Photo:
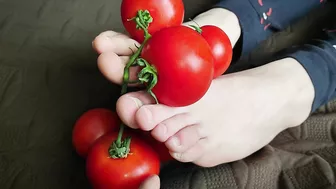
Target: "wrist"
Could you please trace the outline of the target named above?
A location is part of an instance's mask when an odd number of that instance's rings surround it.
[[[228,36],[231,42],[231,45],[234,46],[240,37],[241,33],[241,30],[238,18],[237,17],[234,13],[226,9],[220,8],[214,8],[200,14],[193,19],[193,21],[189,21],[182,24],[185,25],[193,25],[196,23],[195,22],[201,27],[205,25],[213,25],[218,27],[224,31]]]

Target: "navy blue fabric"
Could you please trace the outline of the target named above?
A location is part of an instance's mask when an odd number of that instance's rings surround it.
[[[315,97],[312,108],[312,111],[314,111],[322,105],[326,104],[327,102],[336,97],[336,34],[334,30],[327,30],[323,36],[319,39],[314,40],[309,44],[307,44],[302,47],[296,47],[297,50],[289,55],[289,57],[292,57],[299,61],[304,67],[308,73],[313,83],[315,91]]]
[[[272,33],[283,30],[285,28],[291,23],[302,17],[315,8],[324,4],[327,0],[223,0],[216,5],[234,12],[239,19],[242,32],[242,49],[241,56],[243,57],[249,53],[262,41],[269,37]],[[305,68],[311,79],[315,89],[315,97],[312,108],[312,111],[336,97],[336,28],[329,28],[321,38],[308,44],[290,49],[290,53],[285,56],[292,57],[299,61]]]
[[[229,10],[236,14],[240,22],[242,33],[242,47],[241,56],[243,57],[256,47],[260,42],[264,40],[274,32],[268,29],[264,30],[264,26],[260,23],[260,19],[259,14],[256,10],[252,5],[249,0],[223,0],[217,4],[216,7],[221,7]]]
[[[305,16],[308,12],[322,4],[326,1],[316,0],[249,0],[259,14],[260,15],[260,19],[264,18],[264,12],[267,16],[266,23],[270,23],[270,28],[277,30],[281,30],[285,29],[288,25]]]
[[[243,42],[241,56],[243,57],[253,50],[260,42],[264,40],[268,37],[275,32],[283,29],[293,22],[307,14],[308,12],[317,7],[325,2],[320,0],[221,0],[215,7],[221,7],[229,10],[236,14],[239,19],[242,32],[242,40]]]

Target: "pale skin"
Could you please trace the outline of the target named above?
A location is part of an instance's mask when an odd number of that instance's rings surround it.
[[[314,90],[311,80],[303,67],[295,60],[291,58],[285,58],[254,69],[225,75],[214,80],[210,88],[204,97],[196,103],[186,107],[175,108],[162,105],[155,105],[153,99],[144,91],[134,92],[121,96],[117,102],[117,111],[122,121],[130,127],[152,132],[153,137],[159,141],[164,142],[169,149],[172,157],[181,162],[191,162],[204,167],[210,167],[242,159],[250,155],[266,145],[278,134],[285,129],[299,125],[306,120],[310,113],[314,95]],[[130,48],[134,50],[136,42],[125,35],[111,31],[107,31],[97,36],[93,43],[94,49],[99,53],[98,64],[100,70],[112,83],[121,84],[123,71],[125,64],[132,52]],[[224,9],[212,9],[200,15],[194,19],[199,25],[214,25],[219,27],[228,34],[233,47],[241,35],[241,31],[237,17],[229,11]],[[140,189],[160,189],[160,183],[158,176],[153,176],[143,183]],[[131,79],[136,77],[136,68],[131,69]],[[184,23],[184,25],[193,24],[193,22]]]

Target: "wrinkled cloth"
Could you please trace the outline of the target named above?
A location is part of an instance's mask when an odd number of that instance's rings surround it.
[[[91,42],[101,31],[112,30],[124,32],[120,19],[120,0],[0,0],[0,189],[91,189],[90,185],[85,175],[85,161],[74,152],[71,142],[71,132],[76,119],[88,109],[99,107],[115,109],[115,103],[119,95],[120,87],[112,84],[101,75],[96,65],[97,55],[92,49]],[[290,129],[280,134],[272,143],[250,157],[240,161],[222,165],[214,168],[202,168],[189,164],[173,163],[162,170],[162,187],[171,189],[188,188],[202,189],[239,188],[267,189],[278,188],[322,189],[333,188],[336,156],[335,149],[335,137],[336,101],[321,108],[319,113],[312,115],[302,126]],[[261,44],[246,60],[235,63],[228,72],[246,69],[264,64],[267,60],[286,46],[303,42],[303,34],[312,35],[314,18],[308,17],[302,22],[292,26]],[[212,0],[185,0],[186,10],[186,20],[214,5],[218,1]]]

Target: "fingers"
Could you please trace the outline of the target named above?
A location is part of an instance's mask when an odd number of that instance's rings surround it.
[[[97,63],[98,61],[98,67],[101,72],[105,77],[111,81],[116,84],[122,84],[123,79],[123,75],[125,66],[129,59],[129,57],[127,56],[119,56],[113,52],[108,52],[101,54],[98,58]],[[137,78],[137,74],[140,70],[140,67],[131,67],[130,70],[130,81],[135,81]]]
[[[152,176],[146,180],[142,183],[139,189],[160,189],[160,180],[158,176],[157,175],[153,175],[155,176]]]
[[[100,54],[108,52],[112,52],[120,56],[128,56],[130,55],[137,50],[137,46],[139,46],[139,43],[125,35],[125,34],[118,33],[113,31],[107,31],[102,33],[95,38],[93,42],[93,48]]]

